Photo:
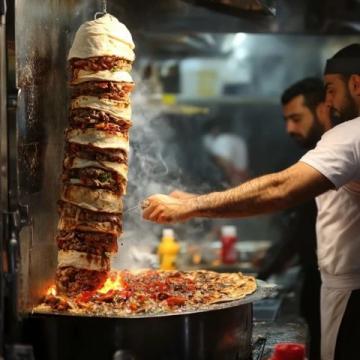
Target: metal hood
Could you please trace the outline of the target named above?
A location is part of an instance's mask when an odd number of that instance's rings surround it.
[[[208,8],[214,10],[233,15],[237,16],[266,15],[276,15],[275,0],[184,0],[184,1]]]

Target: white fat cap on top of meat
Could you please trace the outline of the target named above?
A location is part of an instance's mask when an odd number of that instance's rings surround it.
[[[97,97],[95,96],[79,96],[71,101],[71,110],[79,108],[90,108],[106,112],[113,116],[122,118],[126,120],[131,120],[131,106],[129,102]]]
[[[76,79],[71,81],[71,84],[74,85],[90,81],[107,81],[120,82],[133,83],[133,80],[129,72],[121,70],[117,71],[104,70],[100,71],[91,71],[80,69],[76,74]]]
[[[91,254],[90,257],[87,253],[70,250],[58,250],[58,268],[65,267],[69,266],[81,269],[101,271],[108,271],[110,267],[110,260],[108,257],[104,259],[103,257]]]
[[[68,142],[75,143],[85,145],[91,145],[95,147],[106,149],[120,149],[129,152],[129,141],[121,132],[111,133],[104,131],[98,130],[94,128],[83,129],[71,129],[66,132],[66,138]]]
[[[71,48],[68,55],[68,60],[75,58],[85,59],[86,58],[102,56],[117,56],[130,61],[134,61],[135,55],[133,50],[135,47],[131,34],[125,25],[120,22],[113,16],[109,14],[105,14],[105,15],[97,19],[83,23],[77,31]]]
[[[126,180],[127,180],[128,169],[128,165],[123,163],[119,163],[106,161],[96,161],[78,158],[79,157],[75,157],[72,161],[70,167],[71,168],[78,168],[95,167],[107,170],[108,169],[112,170],[119,174],[121,176]]]

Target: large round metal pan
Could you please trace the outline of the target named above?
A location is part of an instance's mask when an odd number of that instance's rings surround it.
[[[256,292],[242,299],[213,305],[199,310],[150,315],[137,315],[124,317],[70,316],[50,313],[34,314],[25,321],[25,340],[34,346],[36,360],[170,360],[247,360],[251,358],[251,344],[253,319],[252,308],[253,302],[273,294],[274,288],[258,280],[258,287]]]

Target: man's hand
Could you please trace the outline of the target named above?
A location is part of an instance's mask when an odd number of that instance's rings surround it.
[[[172,196],[164,195],[160,194],[156,194],[151,196],[143,201],[143,217],[144,219],[162,224],[172,223],[184,221],[191,219],[194,215],[195,204],[194,200],[194,196],[183,198],[183,199]]]

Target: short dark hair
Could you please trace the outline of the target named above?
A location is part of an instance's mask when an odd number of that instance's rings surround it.
[[[356,58],[360,60],[360,44],[355,43],[341,49],[336,53],[334,54],[332,58],[334,59],[339,58]],[[346,83],[348,81],[351,75],[349,74],[341,74],[342,78]]]
[[[327,60],[324,72],[326,74],[341,74],[344,80],[348,80],[351,74],[360,74],[360,44],[355,43],[345,47],[341,49],[336,53],[329,59]]]
[[[356,43],[349,45],[341,49],[336,53],[332,56],[332,59],[343,58],[359,58],[360,60],[360,44]]]
[[[294,98],[300,95],[304,95],[304,102],[305,106],[309,108],[313,113],[319,104],[325,100],[325,91],[323,82],[321,79],[314,77],[310,77],[299,81],[292,85],[284,91],[281,97],[281,101],[282,105],[286,105],[288,103]]]

